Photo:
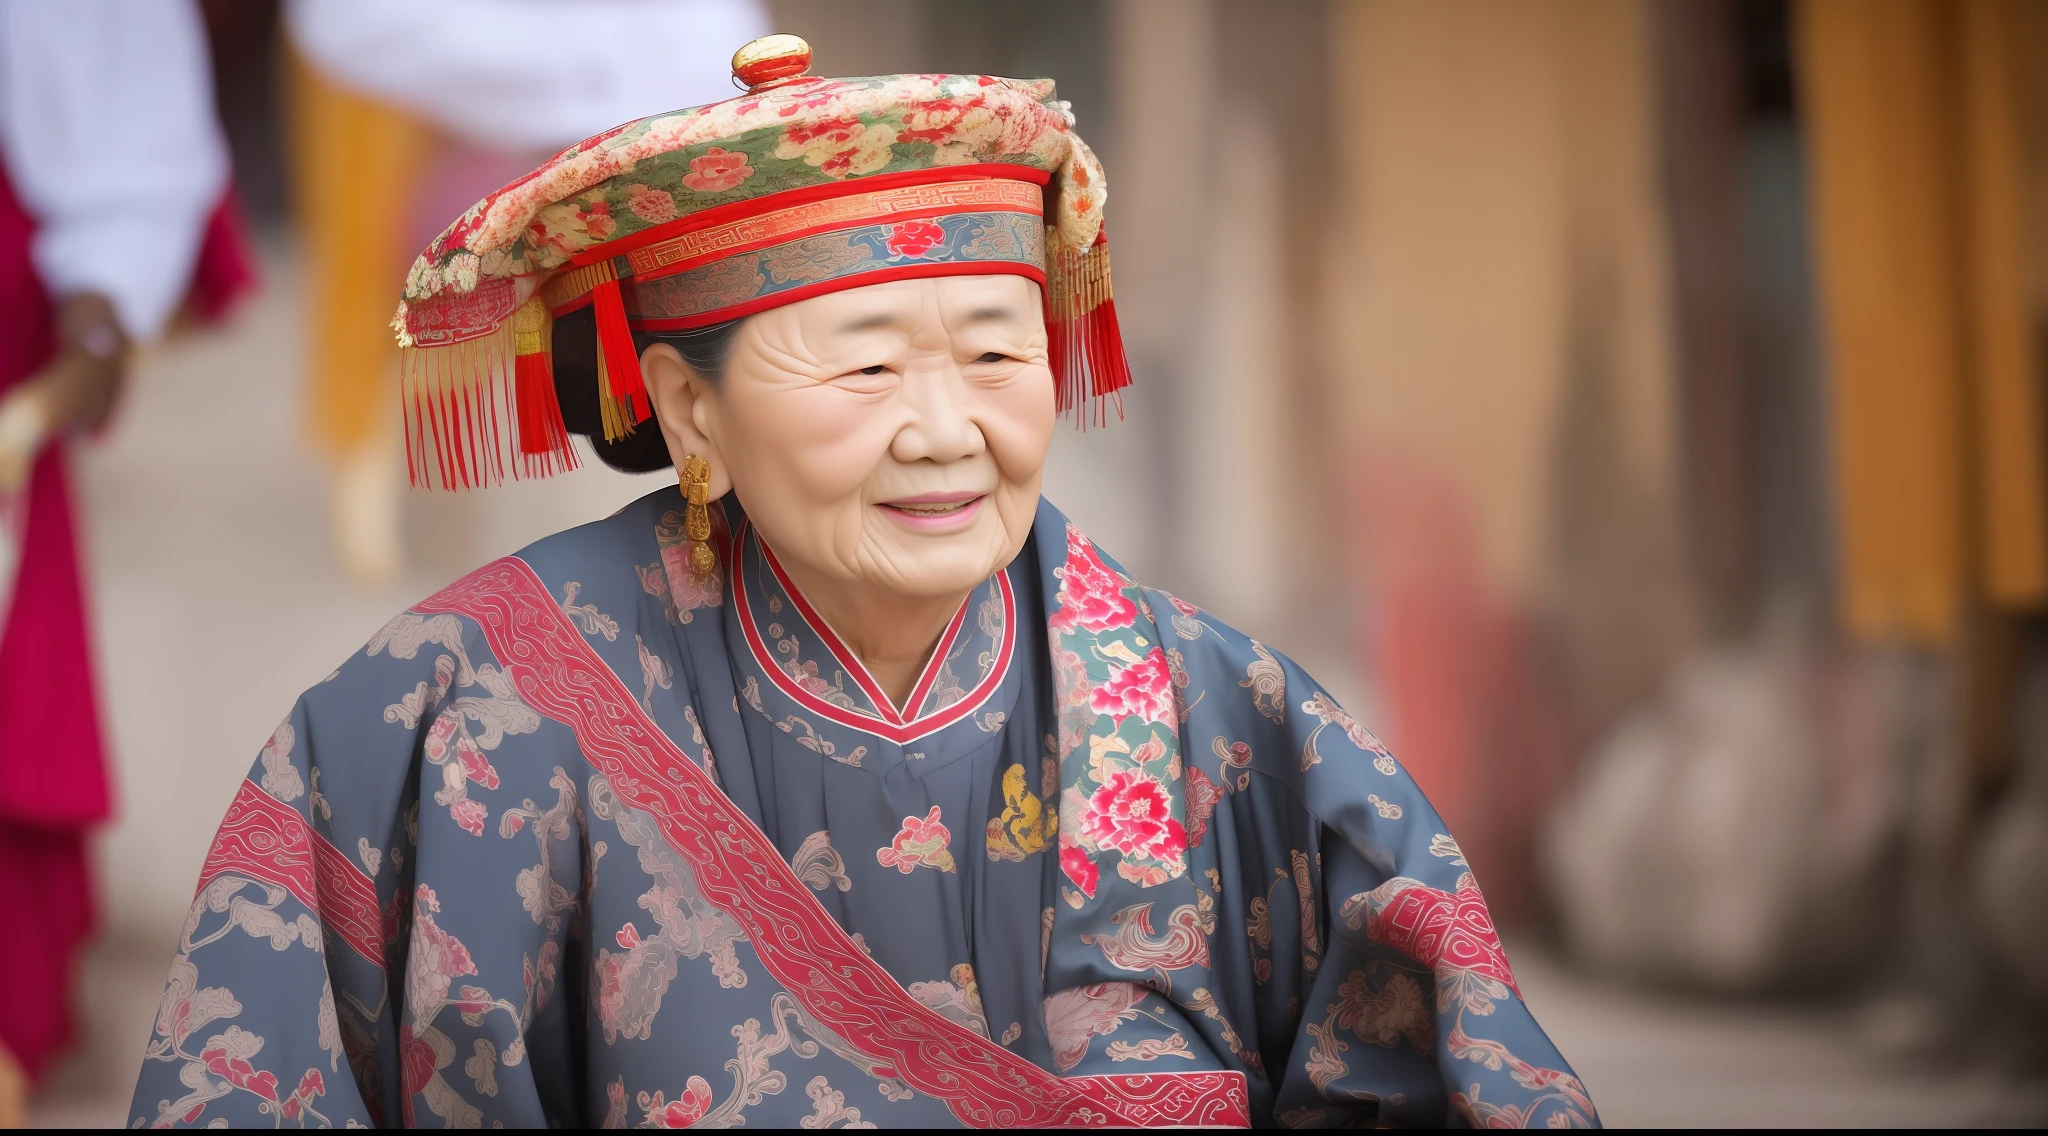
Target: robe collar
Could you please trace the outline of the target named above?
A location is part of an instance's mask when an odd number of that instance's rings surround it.
[[[740,651],[776,696],[806,713],[897,746],[909,746],[971,719],[1005,688],[1016,654],[1017,609],[1014,585],[1006,569],[976,587],[955,612],[903,707],[897,708],[847,644],[801,592],[772,551],[744,517],[738,517],[726,546],[725,564],[733,565],[732,612],[743,642]],[[986,727],[973,733],[986,738]]]

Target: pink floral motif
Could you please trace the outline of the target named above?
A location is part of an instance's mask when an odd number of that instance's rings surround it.
[[[879,849],[876,854],[878,862],[885,867],[894,867],[907,876],[920,864],[944,872],[953,872],[957,867],[949,852],[950,832],[940,820],[941,810],[935,804],[924,818],[907,816],[888,848]]]
[[[236,1027],[230,1027],[228,1031],[210,1040],[208,1046],[202,1049],[200,1057],[207,1070],[236,1088],[251,1092],[269,1101],[277,1101],[277,1079],[270,1071],[256,1071],[248,1059],[262,1044],[261,1039]]]
[[[406,974],[408,1009],[425,1016],[443,1003],[454,978],[478,973],[470,953],[456,937],[440,927],[434,917],[440,910],[438,899],[431,886],[421,884],[416,887],[413,933]]]
[[[689,622],[691,612],[701,608],[719,606],[722,601],[722,583],[719,568],[700,577],[689,567],[689,558],[693,546],[681,535],[679,523],[675,528],[677,535],[673,543],[666,540],[666,532],[662,530],[661,569],[659,573],[643,574],[643,587],[652,594],[666,597],[675,613],[674,622]]]
[[[920,258],[933,248],[944,241],[945,233],[941,226],[926,220],[913,220],[898,223],[892,226],[884,244],[897,256]]]
[[[615,934],[615,941],[623,948],[629,950],[636,948],[642,941],[637,929],[632,923],[628,922]]]
[[[493,1007],[494,1001],[489,992],[480,987],[466,984],[460,988],[460,995],[449,1003],[461,1013],[466,1015],[483,1014]]]
[[[1060,850],[1060,867],[1069,880],[1088,897],[1093,898],[1097,890],[1099,879],[1099,869],[1085,851],[1076,845],[1063,845]]]
[[[636,216],[650,224],[659,224],[672,220],[678,215],[673,197],[667,192],[639,183],[633,183],[622,188],[627,197],[627,208]]]
[[[435,1052],[432,1047],[415,1033],[411,1026],[401,1024],[399,1032],[401,1087],[404,1095],[408,1120],[411,1115],[411,1100],[432,1079],[438,1066]]]
[[[456,824],[473,835],[481,837],[488,814],[487,806],[468,797],[468,784],[473,781],[492,790],[500,785],[499,775],[482,751],[463,730],[460,714],[450,710],[436,719],[423,744],[423,754],[429,762],[444,767],[444,787],[434,795],[435,802],[447,806]]]
[[[647,1121],[650,1126],[658,1128],[684,1128],[692,1126],[704,1116],[711,1104],[712,1092],[708,1083],[702,1076],[691,1076],[686,1083],[686,1089],[672,1102],[665,1101],[663,1094],[658,1093],[642,1098],[647,1111]]]
[[[1048,125],[1048,118],[1007,105],[991,105],[984,94],[972,97],[940,100],[906,110],[899,141],[928,142],[934,146],[933,161],[942,165],[974,161],[981,155],[1023,154],[1032,150]]]
[[[466,797],[450,805],[450,815],[457,825],[474,836],[481,836],[488,813],[486,806],[476,800]]]
[[[837,178],[875,173],[889,163],[897,136],[894,126],[884,123],[864,123],[854,117],[839,117],[804,123],[794,123],[785,129],[783,139],[777,144],[776,157],[786,161],[800,158],[827,176]]]
[[[611,216],[609,204],[602,199],[593,200],[585,207],[577,210],[576,216],[592,239],[601,240],[609,238],[616,230],[616,223]]]
[[[1111,714],[1120,725],[1127,718],[1135,716],[1144,721],[1171,726],[1175,721],[1172,678],[1169,665],[1163,652],[1155,646],[1140,662],[1112,668],[1107,682],[1093,689],[1090,698],[1090,708],[1098,714]]]
[[[1047,622],[1054,633],[1069,633],[1079,628],[1098,633],[1130,626],[1136,621],[1137,607],[1123,591],[1123,581],[1107,568],[1088,539],[1069,526],[1069,553],[1062,573],[1058,609]]]
[[[627,961],[627,956],[602,952],[596,968],[598,973],[599,987],[596,1000],[600,1019],[607,1022],[619,1020],[625,992],[624,965]]]
[[[796,117],[800,112],[832,109],[847,100],[849,92],[846,87],[828,81],[808,84],[790,84],[778,92],[781,104],[775,113],[784,118]]]
[[[1186,776],[1186,793],[1188,813],[1188,847],[1198,847],[1201,843],[1217,803],[1224,794],[1222,789],[1198,767],[1190,763]]]
[[[1170,800],[1162,785],[1134,769],[1113,773],[1092,796],[1082,822],[1082,833],[1102,847],[1115,849],[1128,857],[1141,857],[1173,864],[1180,863],[1188,844],[1183,824],[1171,816]]]
[[[459,722],[457,718],[451,715],[444,715],[435,721],[423,743],[424,756],[433,764],[444,764],[449,754],[449,746]]]
[[[466,735],[457,738],[456,755],[468,779],[478,783],[489,789],[499,788],[499,775],[480,749]]]
[[[437,259],[444,255],[466,249],[468,238],[482,226],[489,207],[505,191],[501,190],[474,205],[444,231],[428,248],[422,256]]]
[[[286,1120],[296,1119],[299,1115],[311,1102],[314,1097],[324,1094],[324,1080],[317,1068],[309,1068],[304,1075],[291,1096],[284,1101],[281,1107],[282,1114]]]
[[[832,685],[825,681],[816,662],[809,660],[798,661],[785,659],[785,672],[807,692],[822,697],[836,693]]]
[[[720,193],[739,186],[756,172],[745,154],[731,152],[715,146],[690,162],[690,172],[682,176],[681,181],[687,187],[700,193]]]
[[[899,133],[900,141],[929,143],[942,148],[953,141],[972,116],[976,121],[971,125],[979,125],[988,118],[985,98],[977,96],[970,98],[943,99],[907,109],[904,115],[904,127]]]
[[[616,221],[611,217],[609,204],[601,198],[591,198],[582,203],[571,202],[550,206],[540,211],[529,227],[529,238],[533,243],[548,248],[565,257],[573,255],[589,245],[608,239],[616,230]]]

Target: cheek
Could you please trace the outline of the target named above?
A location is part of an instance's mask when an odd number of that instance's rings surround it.
[[[1047,368],[1033,368],[1037,375],[1022,375],[1002,388],[987,392],[982,427],[991,452],[1005,483],[1021,487],[1034,488],[1045,464],[1057,418],[1052,378]]]
[[[877,406],[861,404],[838,393],[820,388],[777,392],[746,407],[739,430],[742,452],[732,459],[747,472],[746,481],[815,507],[855,497],[886,453],[895,429]]]

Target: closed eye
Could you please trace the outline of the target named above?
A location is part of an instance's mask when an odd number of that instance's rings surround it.
[[[974,362],[981,363],[997,363],[1009,360],[1012,357],[994,350],[980,355]]]
[[[877,375],[885,372],[888,368],[884,365],[875,365],[860,369],[858,373],[866,375]]]

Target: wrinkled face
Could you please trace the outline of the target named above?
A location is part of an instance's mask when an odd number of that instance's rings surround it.
[[[1012,274],[906,280],[841,291],[754,315],[738,329],[723,381],[712,391],[693,378],[689,421],[710,451],[714,497],[729,484],[766,541],[799,576],[922,598],[963,594],[1017,556],[1032,525],[1055,417],[1055,400],[1038,284]]]

